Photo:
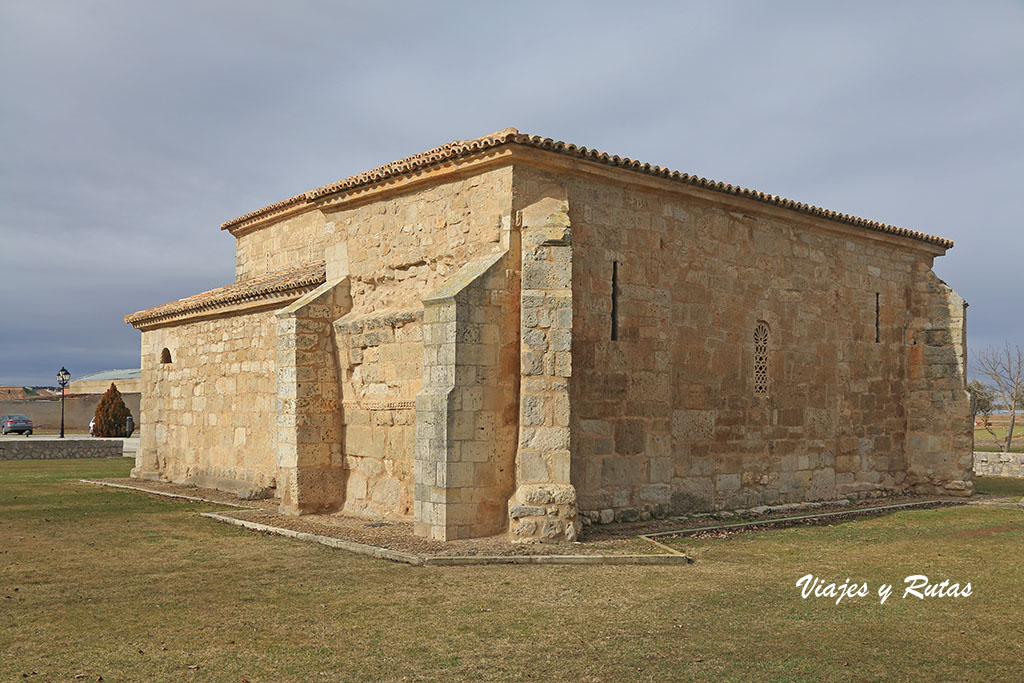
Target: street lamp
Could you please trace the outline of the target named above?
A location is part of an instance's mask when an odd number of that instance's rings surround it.
[[[70,377],[70,373],[62,366],[57,375],[57,379],[58,383],[61,388],[61,419],[60,438],[64,438],[64,396],[65,388],[69,381]]]

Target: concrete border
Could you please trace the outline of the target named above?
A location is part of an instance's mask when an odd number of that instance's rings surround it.
[[[669,553],[661,555],[573,555],[443,556],[421,555],[341,539],[282,528],[211,512],[201,512],[200,516],[227,524],[266,534],[275,535],[315,543],[361,555],[417,566],[528,565],[653,565],[657,566],[690,564],[694,561],[685,554],[651,539],[647,539]],[[189,496],[96,480],[80,479],[79,482],[177,499],[225,506],[245,510],[258,510],[258,508],[217,501],[195,496]]]
[[[231,503],[212,500],[205,498],[152,490],[138,487],[95,480],[79,479],[79,483],[86,483],[120,489],[141,492],[153,495],[196,502],[227,506],[244,510],[253,510],[258,508]]]
[[[671,554],[657,555],[509,555],[505,556],[481,555],[436,556],[432,555],[420,555],[283,528],[231,517],[215,513],[199,513],[204,517],[254,531],[317,543],[357,554],[418,566],[526,565],[685,565],[694,562],[691,558],[675,550]]]
[[[246,520],[241,520],[221,514],[208,512],[199,514],[200,516],[228,524],[263,533],[317,543],[357,554],[366,555],[376,558],[414,565],[424,565],[424,558],[414,554],[391,550],[386,548],[319,535],[282,528]]]

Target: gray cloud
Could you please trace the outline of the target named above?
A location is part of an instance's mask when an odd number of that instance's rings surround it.
[[[448,3],[44,1],[0,0],[0,145],[0,292],[27,305],[26,313],[0,316],[0,383],[49,383],[62,363],[76,374],[138,364],[138,333],[120,322],[123,314],[224,284],[232,279],[233,245],[220,222],[277,200],[435,145],[509,126],[952,238],[958,246],[937,263],[937,271],[971,301],[971,346],[1024,340],[1024,319],[1016,266],[1024,249],[1015,199],[1024,176],[1024,41],[1024,7],[1019,2],[949,3],[623,3],[603,2]]]

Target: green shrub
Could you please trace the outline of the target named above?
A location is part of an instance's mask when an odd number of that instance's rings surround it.
[[[95,420],[93,431],[93,436],[100,437],[126,437],[126,420],[130,413],[114,383],[112,383],[109,389],[105,392],[98,405],[94,416]]]

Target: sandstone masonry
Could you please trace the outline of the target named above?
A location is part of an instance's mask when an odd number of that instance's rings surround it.
[[[953,245],[950,241],[508,130],[444,146],[285,200],[224,224],[238,242],[235,284],[125,317],[142,332],[143,435],[134,476],[216,486],[250,496],[276,496],[287,513],[338,511],[375,519],[412,519],[421,535],[448,540],[507,532],[512,540],[575,538],[584,524],[723,509],[878,495],[908,490],[969,495],[973,490],[971,425],[964,369],[966,303],[932,273],[932,261]]]

